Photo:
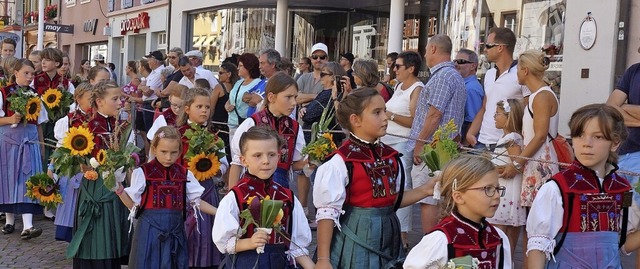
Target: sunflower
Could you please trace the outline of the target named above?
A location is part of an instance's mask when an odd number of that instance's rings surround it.
[[[93,143],[94,136],[87,128],[82,126],[69,128],[69,131],[65,137],[63,142],[63,146],[71,151],[71,155],[84,156],[91,153],[94,147],[94,141]]]
[[[218,173],[221,164],[215,154],[205,155],[203,152],[192,157],[188,164],[189,169],[199,181],[203,181],[210,178],[214,176]]]
[[[106,151],[107,150],[102,149],[99,151],[98,152],[96,156],[96,159],[100,165],[103,165],[105,163],[107,154]]]
[[[40,99],[36,97],[29,99],[26,106],[26,112],[25,119],[28,121],[34,121],[38,119],[41,110]]]
[[[63,96],[63,95],[60,91],[56,89],[51,88],[49,89],[43,93],[42,98],[43,101],[46,106],[51,109],[57,107],[60,103]]]

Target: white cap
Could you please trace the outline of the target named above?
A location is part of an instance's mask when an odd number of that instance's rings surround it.
[[[313,52],[320,50],[324,52],[326,53],[324,54],[328,54],[328,46],[323,43],[317,43],[312,46],[311,52],[313,55]]]
[[[190,57],[196,57],[202,59],[203,57],[203,53],[198,50],[192,50],[188,52],[185,55],[185,56]]]

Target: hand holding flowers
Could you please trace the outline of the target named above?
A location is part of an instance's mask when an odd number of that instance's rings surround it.
[[[247,208],[240,213],[240,217],[243,221],[243,224],[241,228],[241,234],[245,234],[249,225],[253,225],[258,230],[270,235],[275,227],[276,232],[280,232],[281,222],[284,215],[283,209],[283,201],[277,200],[271,200],[269,195],[262,199],[256,196],[250,196],[247,201]],[[257,253],[264,253],[264,244],[256,249]]]
[[[27,87],[20,87],[13,92],[8,95],[7,100],[10,104],[9,109],[15,113],[24,116],[21,118],[26,126],[28,121],[34,121],[38,119],[41,109],[41,103],[40,99],[37,94]],[[11,125],[11,128],[17,128],[17,123]]]

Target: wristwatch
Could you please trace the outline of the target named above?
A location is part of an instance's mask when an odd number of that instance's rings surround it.
[[[517,162],[518,161],[513,161],[512,164],[517,170],[521,170],[522,166],[523,165]]]
[[[393,112],[389,118],[390,121],[394,121],[395,117],[395,115]]]

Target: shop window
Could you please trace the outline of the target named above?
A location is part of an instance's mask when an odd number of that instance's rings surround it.
[[[133,4],[134,0],[121,0],[121,8],[124,9],[133,7]]]
[[[502,25],[500,26],[511,29],[514,33],[518,33],[517,24],[517,13],[515,12],[510,12],[506,13],[502,13]]]
[[[71,7],[76,5],[76,0],[65,0],[65,4],[67,7]]]
[[[157,34],[157,46],[158,50],[166,51],[167,47],[167,34],[163,32]]]

